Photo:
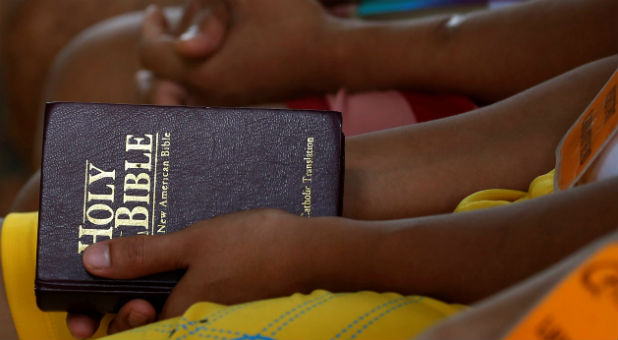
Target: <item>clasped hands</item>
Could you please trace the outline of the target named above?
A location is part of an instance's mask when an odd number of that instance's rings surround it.
[[[326,13],[320,4],[312,0],[283,0],[261,1],[233,0],[192,0],[187,3],[179,22],[170,23],[161,9],[153,5],[146,10],[141,28],[140,59],[145,70],[138,72],[137,81],[147,101],[162,105],[245,105],[286,98],[302,93],[314,93],[335,89],[338,82],[336,68],[336,32],[342,28],[339,21]],[[306,220],[277,210],[259,210],[242,212],[200,222],[182,231],[164,236],[140,236],[110,240],[93,245],[84,252],[83,265],[91,274],[107,278],[128,279],[178,269],[186,269],[186,273],[175,287],[159,315],[146,300],[131,300],[119,310],[108,330],[113,333],[182,314],[192,304],[199,301],[234,303],[289,294],[305,290],[314,284],[307,267],[317,261],[308,262],[306,253],[315,255],[315,249],[308,249],[312,236],[307,234]],[[91,336],[98,326],[99,319],[87,315],[69,314],[67,324],[73,335],[80,338]]]
[[[344,27],[343,21],[328,14],[318,2],[311,0],[280,0],[258,1],[234,0],[192,0],[187,4],[178,22],[168,20],[161,9],[153,5],[146,10],[142,26],[140,49],[140,59],[144,70],[139,72],[137,78],[138,86],[148,102],[164,105],[239,105],[260,104],[307,94],[336,90],[340,82],[337,40]]]

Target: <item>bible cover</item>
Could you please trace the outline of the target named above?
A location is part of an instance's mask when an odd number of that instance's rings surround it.
[[[343,139],[340,113],[325,111],[278,110],[243,108],[213,108],[81,103],[51,103],[46,106],[45,130],[41,174],[41,188],[35,290],[38,306],[44,310],[59,310],[113,312],[131,298],[145,298],[160,307],[182,273],[164,273],[133,280],[111,280],[92,276],[86,272],[81,263],[81,254],[88,245],[111,238],[141,234],[154,235],[169,233],[184,228],[197,221],[236,211],[257,208],[279,208],[300,216],[321,216],[338,215],[342,209]]]

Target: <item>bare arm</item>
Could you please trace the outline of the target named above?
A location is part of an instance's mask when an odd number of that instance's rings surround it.
[[[331,217],[307,219],[274,210],[253,210],[223,216],[197,223],[189,228],[164,236],[144,236],[121,238],[97,243],[86,250],[83,259],[86,269],[94,275],[123,279],[182,268],[188,270],[168,299],[160,317],[165,318],[181,314],[195,301],[211,301],[229,304],[325,288],[334,291],[354,291],[358,290],[395,291],[405,294],[423,294],[453,302],[468,303],[484,298],[545,268],[593,240],[615,229],[618,219],[616,210],[618,177],[523,203],[468,213],[442,215],[395,221],[362,221]],[[128,315],[131,308],[123,308],[118,315]]]
[[[364,219],[389,219],[432,214],[451,211],[462,198],[477,190],[499,187],[525,190],[532,178],[551,170],[554,166],[555,149],[562,136],[601,88],[616,68],[616,57],[610,57],[581,67],[493,105],[466,114],[427,123],[408,126],[360,136],[347,139],[344,209],[345,216]]]
[[[594,242],[550,268],[519,284],[485,300],[473,306],[469,309],[439,324],[414,339],[498,339],[504,337],[516,323],[548,294],[554,286],[601,248],[612,242],[618,241],[618,234],[615,232]]]
[[[344,72],[341,83],[351,89],[384,88],[414,88],[424,90],[450,91],[466,94],[482,101],[490,102],[507,97],[582,64],[614,54],[618,47],[618,35],[615,28],[618,24],[618,3],[610,0],[536,0],[502,9],[474,12],[468,15],[456,17],[437,17],[429,19],[387,24],[353,24],[341,34],[340,44],[343,63],[350,63],[350,67],[343,67]]]
[[[422,294],[457,302],[469,303],[485,297],[547,267],[587,243],[615,229],[618,224],[618,197],[616,193],[618,178],[605,181],[554,194],[528,202],[474,212],[432,216],[413,219],[379,223],[340,221],[324,233],[337,233],[331,230],[339,230],[340,235],[323,240],[325,252],[318,257],[324,262],[315,266],[328,270],[320,275],[325,281],[315,286],[338,290],[361,289],[390,290],[406,293]],[[370,236],[354,237],[362,233],[344,228],[366,230]],[[313,251],[312,262],[317,257]],[[341,238],[347,241],[336,241]]]
[[[424,124],[419,124],[346,139],[346,158],[344,204],[344,216],[361,219],[390,219],[450,212],[463,197],[477,190],[498,187],[525,189],[532,178],[550,170],[554,165],[554,150],[561,137],[575,119],[585,108],[616,68],[616,57],[610,57],[581,67],[508,99],[471,113]],[[38,205],[38,172],[23,189],[14,205],[14,211],[35,210]]]
[[[190,269],[169,300],[163,316],[178,315],[193,302],[204,300],[233,303],[321,288],[336,290],[372,289],[431,295],[454,301],[469,302],[485,297],[546,267],[597,237],[614,229],[618,222],[616,188],[618,179],[614,178],[520,204],[468,213],[440,215],[402,220],[372,222],[338,218],[304,219],[274,211],[250,211],[201,222],[188,229],[163,237],[122,238],[98,244],[85,251],[84,264],[92,274],[113,278],[126,278],[179,268]],[[583,67],[506,101],[471,114],[447,120],[364,136],[349,141],[345,209],[347,215],[378,219],[413,215],[421,212],[446,210],[458,195],[489,186],[524,186],[534,175],[553,167],[553,151],[560,136],[606,80],[617,64],[613,57]],[[133,307],[126,305],[119,313],[116,329],[126,329],[126,319]],[[101,257],[108,250],[111,259],[105,267],[93,267],[89,259]],[[420,162],[407,162],[418,153]],[[173,256],[159,256],[170,253],[166,247],[173,247]],[[152,263],[139,262],[144,258],[152,259]],[[363,195],[374,192],[383,196]],[[243,282],[253,282],[249,288]]]
[[[145,17],[140,51],[142,63],[159,77],[175,81],[188,89],[190,103],[225,104],[243,104],[260,103],[346,88],[353,90],[388,89],[392,88],[449,91],[468,95],[482,102],[492,102],[504,98],[582,64],[614,54],[618,48],[616,31],[618,4],[612,0],[543,0],[531,1],[505,9],[480,11],[463,17],[442,16],[398,22],[374,22],[333,18],[313,0],[273,0],[266,2],[224,0],[212,2],[201,1],[204,11],[195,10],[194,19],[192,34],[186,35],[169,28],[160,12],[150,11]]]

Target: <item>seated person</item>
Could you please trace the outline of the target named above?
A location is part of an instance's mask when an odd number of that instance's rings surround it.
[[[462,197],[473,191],[494,187],[522,188],[533,176],[549,171],[554,165],[554,150],[562,135],[587,105],[616,68],[616,59],[612,56],[583,66],[496,104],[460,116],[350,138],[347,142],[346,192],[344,198],[344,217],[304,219],[281,212],[268,210],[241,212],[201,222],[183,231],[162,237],[136,237],[111,240],[91,246],[84,255],[84,265],[92,274],[113,278],[128,278],[176,268],[188,268],[187,272],[172,294],[159,317],[164,319],[180,315],[198,301],[232,304],[310,291],[319,288],[335,291],[393,291],[403,294],[421,294],[456,303],[473,303],[540,271],[588,243],[614,230],[618,221],[615,189],[618,179],[614,173],[605,179],[534,200],[496,208],[458,214],[445,214],[414,218],[407,217],[451,211]],[[110,329],[121,330],[156,320],[155,311],[144,301],[131,301],[121,309]],[[94,330],[95,320],[82,316],[72,316],[68,322],[76,335],[87,336]],[[139,258],[124,255],[138,252],[151,261],[136,263]],[[230,242],[240,242],[247,247],[229,247]],[[250,268],[265,268],[258,273]]]
[[[562,135],[616,67],[615,56],[588,64],[508,99],[461,116],[350,138],[347,143],[346,189],[343,218],[300,219],[277,211],[256,211],[234,214],[203,222],[182,232],[161,238],[115,240],[93,246],[84,257],[84,266],[97,276],[124,277],[177,267],[189,268],[159,318],[178,316],[199,300],[230,304],[323,288],[333,291],[373,290],[426,295],[452,302],[473,303],[549,266],[580,247],[612,230],[616,224],[615,177],[530,202],[478,212],[409,218],[448,212],[469,192],[495,187],[524,188],[534,176],[547,172],[554,166],[554,149]],[[359,58],[346,58],[351,67],[333,68],[328,65],[339,66],[338,58],[319,58],[321,49],[314,50],[316,65],[277,72],[256,68],[235,75],[252,75],[253,82],[233,78],[239,67],[212,67],[219,72],[230,72],[229,77],[208,71],[215,61],[248,63],[237,60],[248,42],[276,40],[256,39],[254,27],[274,29],[268,25],[242,26],[253,18],[283,24],[289,21],[269,20],[248,2],[229,2],[223,15],[216,9],[208,11],[218,20],[230,13],[229,34],[210,45],[203,44],[200,27],[193,30],[189,13],[186,35],[178,40],[168,32],[160,10],[150,9],[143,25],[142,60],[154,73],[154,99],[171,104],[254,102],[259,98],[273,100],[307,91],[322,92],[342,87],[355,89],[422,86],[433,90],[450,89],[487,101],[497,100],[578,64],[614,53],[615,32],[593,24],[581,27],[550,25],[541,36],[532,27],[547,28],[547,17],[527,22],[510,38],[498,63],[488,58],[487,42],[501,41],[514,24],[505,17],[523,19],[543,8],[556,21],[578,22],[564,13],[580,14],[578,5],[593,11],[616,4],[601,0],[589,7],[590,2],[534,2],[506,12],[483,13],[464,17],[442,18],[396,25],[362,25],[332,21],[310,2],[283,2],[279,6],[308,6],[298,13],[309,14],[298,26],[317,39],[322,28],[338,28],[335,33],[359,33],[354,27],[380,38],[375,40],[400,46],[403,39],[416,48],[380,54],[387,61],[366,63],[367,53],[355,53]],[[236,249],[239,263],[226,262],[230,271],[210,271],[212,263],[236,259],[228,253],[211,253],[213,246],[180,248],[193,250],[184,255],[175,247],[178,262],[137,265],[120,261],[123,249],[134,249],[133,242],[144,245],[143,252],[156,252],[174,242],[206,238],[224,248],[227,234],[248,227],[264,230],[260,237],[247,240],[247,249]],[[145,301],[131,301],[120,311],[110,329],[122,330],[155,320],[156,314]],[[250,248],[281,234],[283,227],[298,231],[272,250],[255,258]],[[93,332],[96,320],[82,316],[71,316],[68,323],[75,335],[86,336]],[[350,45],[328,45],[324,52],[346,52],[336,46],[356,47],[361,52],[369,46],[353,34],[342,40]],[[285,51],[283,58],[302,60],[292,33],[287,50],[266,48],[265,53]],[[574,39],[558,48],[561,58],[556,58],[543,39],[559,42],[565,28]],[[599,39],[596,49],[582,49],[580,54],[567,53],[575,44],[589,42],[589,36]],[[512,47],[534,41],[540,52],[536,56]],[[252,58],[286,66],[285,60],[267,57],[256,48]],[[246,265],[270,265],[270,275],[254,275]],[[66,81],[72,73],[56,72],[55,85],[77,86]],[[322,245],[320,253],[307,260],[304,249],[314,243]],[[318,79],[325,87],[313,89],[311,75],[327,77]],[[487,30],[492,17],[507,24]],[[388,60],[414,65],[425,65],[424,69],[394,65]],[[576,40],[583,28],[598,32]],[[586,214],[575,211],[581,198]],[[206,88],[217,81],[231,81],[225,85]],[[206,29],[223,30],[215,23],[214,29],[205,20]],[[214,232],[224,223],[226,233]],[[593,224],[587,216],[600,216]],[[70,87],[51,86],[58,91]],[[282,32],[282,25],[270,32]],[[198,52],[190,46],[197,41]],[[541,237],[540,230],[552,237]],[[232,287],[222,282],[236,282]]]
[[[13,148],[19,152],[18,156],[28,169],[38,169],[40,157],[32,157],[32,151],[37,148],[33,143],[37,132],[36,125],[44,97],[44,90],[47,76],[55,57],[66,44],[79,33],[90,26],[106,19],[121,15],[115,21],[122,21],[122,14],[142,9],[149,3],[155,3],[161,6],[182,5],[182,0],[92,0],[88,1],[74,0],[66,0],[61,3],[53,0],[7,0],[0,2],[0,64],[7,111],[11,113],[6,123],[9,127],[6,131],[11,131],[9,138]],[[106,57],[112,59],[116,54],[126,55],[129,48],[106,52]]]
[[[536,338],[613,339],[618,335],[618,325],[615,321],[618,311],[615,278],[618,271],[618,264],[615,260],[618,255],[618,233],[615,232],[594,242],[548,269],[526,281],[496,295],[419,335],[416,339],[529,339]],[[577,303],[572,300],[583,298],[585,302]]]
[[[307,108],[314,108],[316,104],[343,111],[345,132],[368,132],[367,124],[375,129],[395,126],[381,123],[387,114],[381,110],[370,118],[362,118],[360,123],[347,119],[346,112],[355,102],[347,104],[346,96],[322,97],[342,90],[349,94],[370,91],[401,91],[404,95],[389,97],[390,101],[405,106],[416,99],[405,95],[414,91],[463,95],[480,104],[488,104],[507,97],[582,64],[614,54],[618,47],[616,34],[613,29],[618,24],[615,1],[548,0],[527,2],[503,9],[480,11],[461,16],[440,16],[417,20],[389,22],[370,22],[332,17],[315,0],[292,0],[260,2],[190,0],[184,11],[170,10],[166,19],[157,7],[151,7],[147,13],[136,13],[101,23],[80,35],[60,53],[50,74],[46,100],[118,102],[144,102],[219,105],[253,105],[280,101],[297,108],[308,105],[304,98],[318,96]],[[395,115],[394,123],[401,125],[473,109],[468,103],[446,112],[430,112],[428,118],[416,115],[420,105],[412,106],[413,116]],[[131,79],[139,69],[138,58],[154,77],[150,77],[139,71],[139,87]],[[143,96],[144,88],[149,88],[158,94]],[[430,104],[439,106],[444,98],[438,97]]]

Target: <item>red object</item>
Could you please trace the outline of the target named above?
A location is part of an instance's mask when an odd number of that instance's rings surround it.
[[[387,91],[347,94],[344,90],[340,90],[336,95],[329,95],[322,97],[310,97],[287,101],[287,106],[292,109],[331,110],[342,112],[344,133],[349,136],[410,124],[448,117],[477,108],[476,104],[465,96],[448,94],[436,94],[413,92]]]

